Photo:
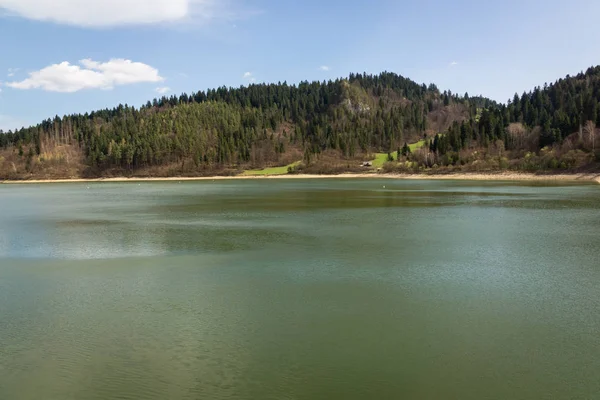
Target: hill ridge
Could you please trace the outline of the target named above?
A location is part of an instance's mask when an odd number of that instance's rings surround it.
[[[168,176],[173,175],[232,174],[242,170],[287,165],[302,160],[296,170],[304,172],[339,172],[354,168],[355,162],[377,152],[396,152],[407,143],[425,140],[424,148],[386,165],[387,170],[471,167],[497,169],[570,169],[596,166],[596,124],[599,125],[600,67],[593,67],[573,77],[568,76],[514,98],[506,104],[500,104],[481,96],[457,95],[449,91],[442,92],[434,85],[419,84],[398,74],[386,72],[376,75],[350,74],[348,78],[319,82],[255,84],[238,88],[219,88],[154,99],[139,108],[123,105],[109,109],[48,119],[37,125],[0,135],[0,179],[35,177],[137,175]]]

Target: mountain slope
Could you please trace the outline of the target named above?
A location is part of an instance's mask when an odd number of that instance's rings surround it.
[[[458,96],[449,92],[441,93],[435,85],[422,85],[396,74],[386,72],[378,75],[352,74],[346,79],[290,85],[286,83],[255,85],[238,88],[222,88],[156,99],[138,109],[123,104],[111,109],[47,120],[36,126],[0,135],[0,179],[45,178],[123,175],[205,175],[219,173],[235,173],[247,169],[291,164],[303,160],[297,169],[309,172],[339,172],[357,165],[355,161],[369,159],[376,152],[398,152],[406,144],[426,138],[426,145],[414,153],[404,152],[385,167],[390,170],[487,165],[491,168],[523,168],[523,164],[511,161],[541,156],[542,151],[555,151],[556,164],[540,165],[540,168],[572,168],[594,163],[596,133],[591,124],[598,122],[598,105],[600,98],[600,66],[576,76],[562,79],[552,85],[516,97],[506,106],[481,97]],[[576,151],[576,160],[562,165],[560,157],[570,151]],[[498,160],[497,165],[486,163],[490,157]]]
[[[475,119],[453,124],[443,137],[440,137],[429,145],[430,157],[426,165],[433,163],[440,165],[472,165],[478,162],[480,168],[507,168],[532,171],[538,170],[571,169],[598,169],[600,154],[597,144],[598,134],[597,126],[600,126],[600,67],[594,67],[573,77],[569,76],[543,88],[537,87],[533,90],[520,96],[516,94],[508,104],[485,108]],[[479,150],[478,155],[474,155],[475,150]]]

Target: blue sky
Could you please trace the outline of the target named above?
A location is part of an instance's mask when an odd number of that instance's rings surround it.
[[[351,72],[376,73],[387,70],[458,93],[481,94],[504,102],[512,95],[600,63],[600,35],[596,18],[600,13],[600,3],[596,0],[507,0],[503,2],[422,0],[418,1],[374,0],[370,1],[178,0],[0,0],[0,128],[5,130],[39,122],[44,118],[125,104],[138,106],[162,94],[177,94],[220,86],[238,86],[258,82],[321,80],[347,76]]]

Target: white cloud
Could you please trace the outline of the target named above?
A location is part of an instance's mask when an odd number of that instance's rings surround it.
[[[214,17],[219,11],[220,4],[215,0],[51,0],[0,0],[0,10],[12,15],[34,20],[55,22],[71,25],[91,27],[100,27],[124,25],[132,25],[178,22],[192,17],[209,19]]]
[[[158,87],[154,90],[158,93],[161,94],[165,94],[171,91],[171,89],[172,88],[164,86],[166,87]]]
[[[248,80],[250,83],[254,83],[256,82],[256,78],[254,77],[253,73],[249,72],[245,72],[243,76],[243,78]]]
[[[454,61],[450,63],[449,66],[452,67],[456,66],[460,63],[456,62],[458,61]]]
[[[7,76],[9,77],[13,77],[15,74],[17,72],[21,69],[17,68],[8,68]]]
[[[325,65],[322,66],[321,67],[320,65],[319,70],[324,71],[330,71],[330,67]]]
[[[186,79],[190,76],[188,74],[181,72],[178,75],[182,78]]]
[[[72,65],[66,61],[59,64],[54,64],[29,74],[29,78],[22,81],[12,82],[7,82],[6,85],[12,88],[25,90],[32,89],[40,89],[48,91],[71,93],[86,89],[111,89],[116,86],[146,82],[160,82],[164,80],[159,74],[158,70],[146,64],[123,59],[115,59],[102,63],[85,58],[78,63],[82,65]]]

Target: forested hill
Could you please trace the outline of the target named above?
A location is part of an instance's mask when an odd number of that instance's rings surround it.
[[[600,65],[572,77],[568,76],[550,85],[545,84],[521,95],[516,94],[506,105],[499,105],[487,108],[475,119],[453,124],[446,135],[438,137],[428,147],[440,159],[439,155],[450,155],[442,158],[442,162],[470,164],[483,159],[473,156],[474,149],[483,149],[489,155],[495,152],[499,157],[499,164],[492,167],[533,170],[546,169],[567,169],[588,168],[597,169],[600,156],[597,145],[598,133],[597,126],[600,126]]]
[[[357,168],[359,161],[374,159],[377,153],[389,153],[385,169],[418,171],[441,168],[495,169],[500,168],[577,168],[594,165],[596,132],[593,125],[598,122],[600,94],[600,66],[581,74],[560,80],[552,85],[518,96],[506,105],[498,104],[485,98],[442,92],[434,85],[422,85],[393,73],[383,73],[378,75],[352,74],[346,79],[290,85],[285,83],[253,85],[239,88],[222,88],[156,99],[139,108],[123,105],[112,109],[49,119],[36,126],[0,135],[0,179],[45,178],[120,175],[198,175],[220,173],[237,173],[247,169],[292,164],[297,172],[339,172]],[[408,143],[416,143],[411,153]]]

